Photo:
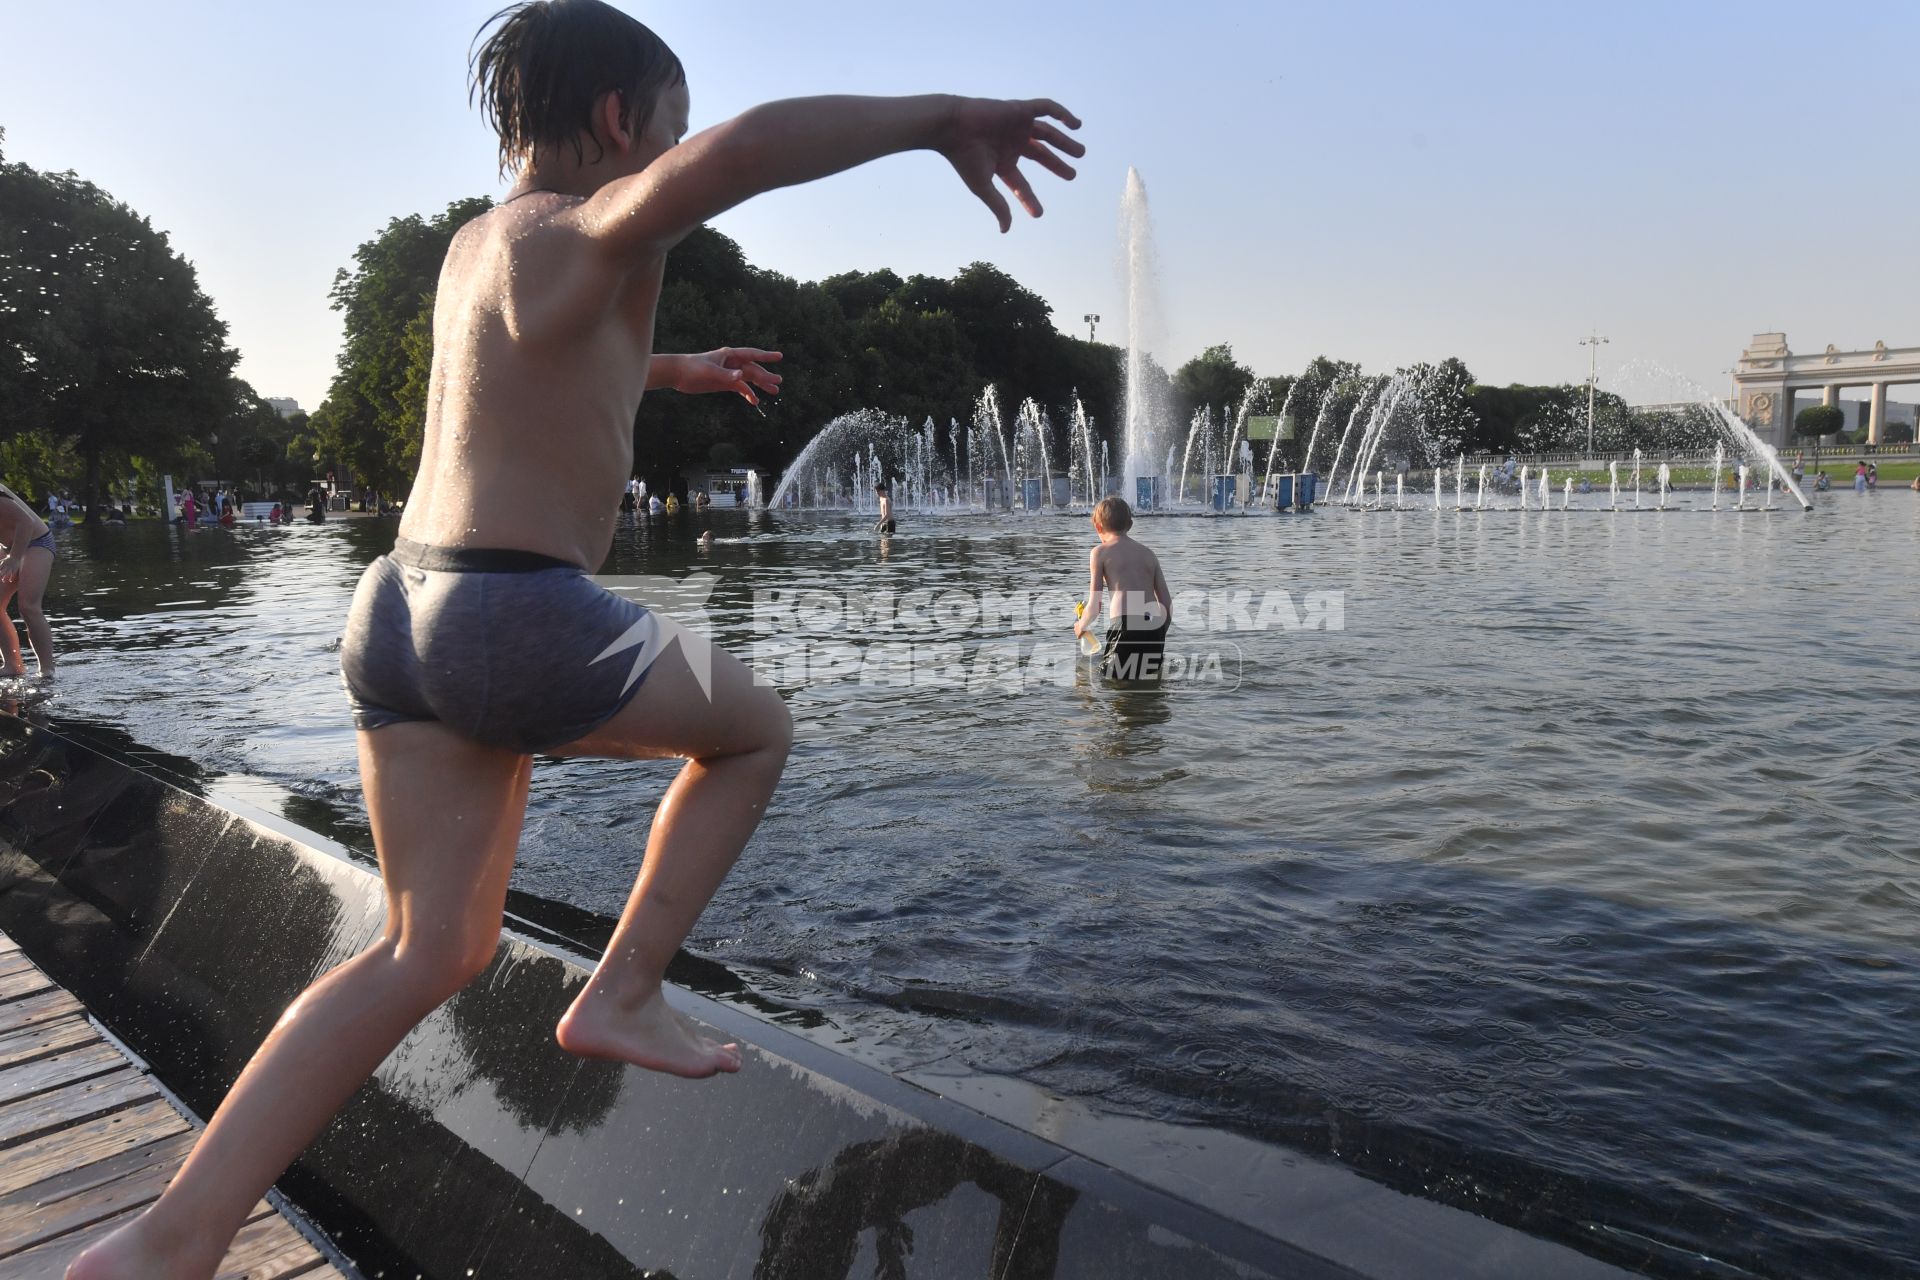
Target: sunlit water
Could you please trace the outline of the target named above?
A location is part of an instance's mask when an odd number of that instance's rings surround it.
[[[1826,495],[1814,516],[1697,510],[1661,514],[1409,512],[1142,522],[1176,589],[1342,590],[1345,630],[1220,635],[1237,688],[1115,692],[1078,679],[1012,691],[821,684],[789,689],[799,743],[772,813],[689,943],[783,1006],[824,1014],[858,1052],[893,1068],[1015,1075],[1106,1108],[1223,1127],[1337,1156],[1376,1177],[1477,1211],[1676,1275],[1908,1274],[1920,1267],[1916,929],[1920,672],[1920,500],[1894,492]],[[296,817],[360,820],[354,747],[336,674],[336,635],[359,568],[392,541],[391,523],[358,521],[276,531],[78,530],[64,533],[50,604],[68,663],[51,715],[124,727],[140,744],[290,788]],[[716,634],[741,651],[772,638],[754,624],[754,592],[940,589],[1046,592],[1066,613],[1083,590],[1089,532],[1078,518],[910,518],[884,547],[849,516],[789,520],[726,512],[622,531],[610,573],[716,573]],[[556,761],[539,769],[515,887],[611,914],[628,891],[669,765]]]

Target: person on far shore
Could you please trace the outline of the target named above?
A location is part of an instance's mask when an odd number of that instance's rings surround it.
[[[1101,542],[1089,553],[1089,584],[1086,604],[1074,628],[1076,639],[1094,625],[1103,611],[1110,616],[1101,658],[1101,674],[1116,681],[1158,680],[1171,614],[1171,594],[1157,558],[1151,550],[1128,536],[1134,520],[1130,506],[1118,496],[1108,496],[1095,505],[1090,521]]]
[[[1831,479],[1823,469],[1816,472],[1815,483],[1815,491],[1820,492],[1830,491]]]
[[[1878,475],[1876,462],[1867,464],[1866,482],[1868,489],[1877,489]]]
[[[18,634],[6,606],[18,597],[21,617],[26,624],[41,678],[51,678],[55,672],[55,660],[50,629],[41,606],[57,553],[55,541],[49,526],[26,501],[5,485],[0,483],[0,543],[4,543],[4,556],[0,558],[0,677],[17,678],[25,674]]]
[[[1866,492],[1868,481],[1868,474],[1867,465],[1863,460],[1857,463],[1854,481],[1855,493],[1862,494]]]
[[[875,485],[874,491],[879,501],[879,515],[873,530],[881,534],[893,534],[897,528],[892,509],[889,488],[884,482]]]

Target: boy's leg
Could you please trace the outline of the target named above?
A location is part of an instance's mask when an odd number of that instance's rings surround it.
[[[497,944],[507,884],[525,809],[531,758],[469,742],[438,723],[410,722],[359,733],[361,770],[387,896],[387,924],[381,940],[310,987],[288,1008],[228,1094],[169,1190],[140,1219],[83,1254],[68,1273],[69,1280],[139,1277],[143,1280],[199,1280],[212,1276],[248,1211],[413,1027],[490,963]]]
[[[26,624],[40,674],[48,677],[54,674],[55,662],[51,633],[42,608],[44,594],[50,579],[55,559],[54,553],[43,547],[29,547],[23,554],[19,571],[18,594],[22,619]],[[17,655],[17,638],[13,649]]]
[[[682,645],[708,643],[684,632],[653,663],[632,700],[608,724],[556,754],[621,757],[686,757],[688,762],[668,789],[655,814],[640,875],[600,964],[559,1025],[556,1039],[571,1053],[617,1059],[682,1076],[699,1077],[739,1069],[738,1049],[700,1036],[665,1005],[660,989],[667,965],[755,830],[779,779],[791,741],[791,719],[777,691],[756,684],[748,667],[711,644],[711,700],[695,676]]]

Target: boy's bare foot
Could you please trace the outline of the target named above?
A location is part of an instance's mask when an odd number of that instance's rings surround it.
[[[563,1049],[579,1056],[612,1059],[686,1078],[703,1078],[722,1072],[737,1072],[742,1064],[738,1044],[722,1044],[701,1034],[691,1023],[669,1007],[658,990],[638,1004],[628,1005],[590,983],[568,1010],[556,1028],[556,1039]]]
[[[221,1258],[197,1259],[187,1256],[151,1227],[144,1212],[132,1222],[86,1249],[69,1264],[64,1280],[194,1280],[213,1275]]]

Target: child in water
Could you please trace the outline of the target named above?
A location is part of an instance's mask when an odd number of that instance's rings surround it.
[[[892,510],[889,487],[884,483],[875,484],[874,491],[879,501],[879,516],[875,526],[875,532],[883,534],[893,534],[896,530],[896,525]]]
[[[1107,496],[1096,505],[1090,519],[1101,543],[1090,551],[1088,595],[1084,609],[1074,628],[1076,638],[1091,628],[1102,614],[1103,595],[1109,620],[1101,661],[1101,673],[1110,679],[1128,681],[1154,680],[1159,677],[1171,612],[1171,594],[1155,553],[1128,535],[1134,519],[1128,503],[1116,496]]]
[[[740,1048],[711,1040],[663,999],[663,971],[765,813],[787,757],[792,726],[782,698],[735,658],[592,582],[618,527],[619,490],[633,470],[633,422],[647,389],[738,394],[751,403],[779,386],[775,352],[727,348],[698,355],[651,355],[667,253],[693,230],[752,197],[912,150],[937,152],[1007,230],[1012,214],[996,178],[1036,217],[1042,212],[1019,162],[1029,160],[1067,179],[1084,148],[1049,122],[1079,123],[1053,101],[831,96],[763,104],[687,140],[690,97],[681,62],[651,30],[599,0],[546,0],[505,9],[473,59],[474,87],[517,182],[503,202],[458,230],[445,257],[434,305],[433,357],[421,460],[393,552],[368,566],[348,617],[339,657],[358,733],[363,787],[389,904],[385,936],[313,985],[288,1008],[228,1094],[169,1189],[138,1218],[77,1257],[68,1280],[206,1280],[254,1204],[412,1028],[493,961],[536,754],[686,759],[652,820],[642,872],[602,959],[555,1030],[563,1050],[692,1078],[740,1069]]]

